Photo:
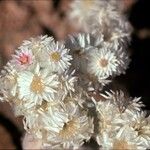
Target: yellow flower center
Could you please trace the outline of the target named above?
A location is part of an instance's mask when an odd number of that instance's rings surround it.
[[[42,80],[39,76],[35,75],[32,80],[31,86],[31,90],[35,93],[42,93],[44,90],[44,86]]]
[[[101,67],[103,67],[103,68],[107,66],[108,64],[108,60],[107,60],[104,58],[99,61]]]
[[[122,140],[115,140],[113,144],[113,146],[112,150],[128,150],[135,149],[137,148],[133,145],[130,145],[126,142],[128,141]]]
[[[75,135],[79,127],[78,126],[78,122],[74,119],[72,119],[72,120],[64,124],[63,129],[59,132],[59,136],[64,139],[65,139],[65,140],[70,138],[71,137]]]
[[[59,61],[61,57],[59,53],[58,52],[54,52],[50,54],[50,59],[51,57],[52,61],[57,62]]]

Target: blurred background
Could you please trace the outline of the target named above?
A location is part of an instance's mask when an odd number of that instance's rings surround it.
[[[39,35],[43,35],[46,34],[50,36],[54,36],[56,39],[61,40],[65,38],[67,34],[75,32],[75,30],[67,20],[66,16],[69,8],[69,4],[73,0],[0,0],[0,60],[0,69],[11,57],[11,55],[17,47],[21,44],[23,40]],[[150,67],[149,63],[150,59],[150,43],[149,39],[150,35],[149,10],[150,6],[149,4],[149,0],[121,0],[124,1],[124,11],[128,16],[129,20],[133,27],[134,31],[133,31],[131,44],[129,45],[129,49],[132,53],[131,58],[132,60],[126,74],[116,77],[115,81],[126,89],[131,96],[135,97],[142,97],[142,100],[146,106],[144,109],[150,110]],[[0,149],[22,149],[21,145],[21,141],[24,134],[24,131],[22,123],[22,118],[15,118],[9,104],[5,103],[0,103]]]

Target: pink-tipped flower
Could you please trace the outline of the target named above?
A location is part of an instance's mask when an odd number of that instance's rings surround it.
[[[27,49],[25,50],[23,50],[17,51],[16,55],[13,56],[12,63],[15,65],[16,69],[22,69],[20,70],[24,69],[23,70],[28,68],[34,61],[34,57],[31,51]]]

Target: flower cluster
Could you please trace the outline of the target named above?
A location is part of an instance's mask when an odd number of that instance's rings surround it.
[[[94,0],[87,0],[83,1],[75,0],[71,5],[70,20],[76,17],[79,24],[84,23],[82,28],[84,32],[73,35],[69,35],[64,42],[57,42],[51,37],[45,36],[41,36],[24,41],[1,72],[0,79],[0,100],[9,102],[12,106],[16,116],[24,116],[23,122],[25,130],[37,139],[41,141],[41,148],[62,149],[78,149],[93,137],[97,142],[100,149],[145,149],[150,148],[150,117],[140,109],[143,105],[138,98],[133,99],[129,98],[121,91],[103,93],[105,85],[110,83],[115,76],[124,73],[127,68],[130,61],[127,50],[127,44],[129,41],[130,28],[124,17],[121,13],[117,4],[111,0],[106,1]]]
[[[96,139],[98,143],[102,148],[103,149],[118,149],[122,150],[129,149],[146,149],[150,148],[150,116],[147,115],[147,113],[142,111],[141,109],[144,105],[141,103],[140,98],[136,98],[132,99],[127,97],[122,91],[118,91],[114,92],[112,91],[110,92],[106,92],[107,94],[106,95],[102,94],[105,98],[105,101],[101,101],[97,102],[93,99],[96,109],[98,120],[98,127],[97,132]]]
[[[12,57],[13,58],[9,61],[1,72],[1,101],[7,100],[12,106],[16,116],[24,116],[23,122],[25,130],[34,136],[34,137],[43,141],[41,148],[45,148],[49,147],[56,148],[62,148],[66,149],[73,148],[77,148],[83,144],[84,142],[89,140],[93,133],[93,117],[87,117],[88,111],[83,108],[82,104],[85,98],[82,94],[76,94],[75,85],[76,87],[77,77],[74,75],[76,71],[70,68],[72,59],[73,59],[69,52],[70,50],[66,48],[62,43],[55,42],[53,38],[45,36],[40,36],[42,37],[32,38],[28,41],[24,41],[23,43]]]

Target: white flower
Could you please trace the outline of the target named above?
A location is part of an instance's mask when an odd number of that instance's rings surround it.
[[[94,10],[98,10],[96,9],[100,8],[101,4],[105,3],[103,1],[95,0],[86,0],[82,1],[80,0],[76,0],[72,2],[70,6],[71,9],[68,17],[75,23],[75,21],[78,22],[77,26],[86,28],[87,24],[91,21],[92,21],[92,18],[90,16],[93,11]]]
[[[64,124],[64,122],[67,122],[68,120],[68,114],[60,107],[56,105],[55,106],[47,107],[47,111],[39,111],[39,112],[41,116],[41,120],[43,128],[44,129],[48,132],[59,133],[59,131],[63,128]]]
[[[70,61],[72,60],[72,56],[70,55],[69,54],[69,49],[66,49],[64,45],[58,42],[57,43],[53,42],[50,44],[49,44],[46,52],[43,56],[43,58],[42,62],[43,66],[50,67],[48,68],[54,72],[62,73],[63,72],[67,69],[68,69],[71,64]],[[46,60],[48,61],[45,61]]]
[[[137,136],[133,129],[127,126],[123,126],[125,127],[122,127],[116,135],[113,141],[113,145],[112,146],[117,149],[117,147],[121,149],[121,148],[124,149],[137,149],[142,150],[140,149],[145,149],[149,148],[149,146],[147,147],[144,143],[143,145],[144,140],[138,141],[136,137]]]
[[[130,34],[126,33],[125,33],[120,29],[117,28],[117,29],[113,27],[109,27],[107,28],[103,31],[101,31],[101,28],[96,29],[94,28],[96,30],[92,30],[92,36],[94,36],[97,41],[97,46],[100,47],[105,47],[105,46],[109,47],[114,50],[119,51],[117,50],[124,49],[121,51],[126,52],[127,47],[130,41],[130,37],[129,39]]]
[[[18,71],[25,70],[23,69],[28,69],[28,67],[32,66],[30,65],[34,63],[35,59],[33,55],[31,50],[30,50],[25,47],[24,48],[22,47],[23,49],[16,51],[16,55],[13,55],[13,59],[9,62],[13,65],[14,65],[14,68]]]
[[[130,25],[127,21],[126,17],[121,14],[119,9],[118,6],[118,2],[105,1],[95,0],[91,1],[91,0],[88,1],[87,0],[83,1],[74,1],[71,5],[72,10],[70,14],[70,16],[73,20],[73,18],[78,18],[79,22],[86,32],[91,33],[92,33],[96,40],[97,38],[101,39],[102,40],[96,42],[96,45],[99,47],[111,46],[111,49],[116,49],[116,51],[120,51],[121,52],[116,55],[119,57],[120,62],[120,66],[117,72],[115,73],[118,75],[125,72],[130,61],[129,60],[128,56],[125,52],[129,41],[130,41],[130,35],[132,31],[132,29]],[[122,52],[119,48],[123,48]]]
[[[130,61],[129,55],[128,52],[127,52],[123,49],[119,49],[117,52],[117,57],[119,61],[119,67],[117,68],[119,68],[116,73],[116,75],[125,74],[125,72],[129,65]]]
[[[17,72],[15,68],[14,70],[14,65],[12,65],[9,61],[5,67],[4,66],[5,70],[5,73],[2,75],[1,80],[1,88],[3,92],[2,92],[4,96],[6,99],[7,100],[9,101],[14,95],[15,97],[18,91],[17,86],[17,82],[18,72]]]
[[[64,99],[62,99],[64,107],[65,107],[69,104],[73,102],[74,103],[77,105],[78,105],[83,108],[83,103],[86,102],[87,97],[88,97],[84,92],[82,88],[78,87],[77,88],[75,92],[71,94],[65,95],[66,96],[62,98]]]
[[[98,121],[99,119],[98,123],[99,127],[98,125],[98,132],[97,141],[100,145],[101,141],[101,137],[105,132],[110,134],[110,135],[116,132],[120,127],[119,120],[120,122],[120,114],[117,107],[112,104],[111,101],[107,100],[105,101],[100,101],[95,104],[97,113]]]
[[[84,142],[84,140],[88,141],[90,138],[93,132],[93,121],[92,119],[87,117],[87,113],[83,111],[80,110],[78,106],[71,102],[72,103],[66,104],[69,106],[66,106],[66,114],[68,115],[68,119],[65,123],[64,121],[63,128],[58,132],[60,133],[49,133],[48,136],[47,140],[48,140],[46,148],[63,149],[72,149],[70,148],[76,149],[80,147]]]
[[[100,47],[102,47],[104,43],[103,42],[102,36],[100,36],[97,38],[93,37],[93,35],[84,33],[80,33],[78,34],[73,36],[69,36],[65,43],[67,48],[68,47],[71,51],[69,52],[71,53],[73,57],[72,66],[74,67],[79,78],[78,77],[78,81],[80,85],[81,86],[85,88],[89,88],[88,83],[92,82],[92,84],[93,88],[100,89],[100,85],[104,86],[105,85],[111,82],[111,80],[106,79],[106,76],[101,77],[103,76],[98,77],[99,83],[97,81],[97,76],[94,75],[96,74],[92,74],[91,71],[87,71],[89,70],[89,66],[88,66],[91,60],[91,58],[90,56],[94,53],[97,46]]]
[[[30,109],[29,111],[25,111],[27,112],[23,114],[25,115],[24,118],[23,122],[25,130],[30,131],[31,127],[32,128],[38,127],[39,123],[38,120],[39,122],[39,114],[37,113],[36,112],[34,109]]]
[[[23,122],[24,128],[28,134],[29,133],[32,134],[35,139],[40,139],[42,141],[43,136],[43,132],[45,132],[44,128],[43,130],[43,125],[41,119],[42,119],[40,114],[39,114],[37,110],[34,110],[33,108],[31,109],[25,113],[24,112],[24,117]]]
[[[141,100],[140,102],[140,99],[142,98],[136,98],[136,97],[134,98],[130,97],[122,91],[121,90],[119,91],[115,91],[115,92],[111,90],[109,91],[111,92],[106,91],[105,93],[107,94],[100,94],[108,100],[112,101],[113,104],[118,107],[119,111],[122,113],[126,111],[129,113],[131,113],[131,114],[136,112],[137,111],[141,111],[141,107],[143,107],[144,106]]]
[[[115,28],[116,24],[118,29],[120,26],[120,20],[121,20],[123,16],[118,12],[115,5],[113,5],[107,1],[99,1],[97,5],[96,7],[95,5],[95,8],[91,10],[87,19],[86,22],[87,27],[85,29],[89,32],[102,31],[100,32],[105,33],[105,31],[110,30],[110,28],[114,27],[115,30]],[[123,21],[122,23],[124,23]]]
[[[100,145],[102,150],[107,150],[112,149],[119,150],[123,150],[130,149],[128,150],[138,149],[136,150],[146,149],[146,148],[142,143],[142,141],[140,141],[140,142],[136,140],[136,136],[135,132],[130,128],[125,126],[122,128],[117,132],[113,134],[107,133],[108,132],[103,133],[100,137],[101,141]]]
[[[114,30],[117,25],[117,29],[121,29],[124,35],[126,32],[126,35],[131,32],[131,30],[130,26],[125,17],[120,11],[120,7],[122,3],[122,2],[107,1],[93,0],[86,0],[84,1],[76,0],[72,2],[70,6],[71,8],[71,10],[68,17],[74,22],[78,22],[78,26],[83,29],[83,30],[92,33],[90,32],[94,32],[98,34],[99,31],[102,31],[103,33],[110,28],[113,29],[110,33]]]
[[[147,114],[144,112],[136,112],[138,113],[134,113],[134,116],[133,114],[132,119],[130,119],[128,124],[130,128],[132,128],[135,132],[137,136],[136,137],[137,141],[143,144],[140,145],[143,145],[145,148],[146,149],[150,148],[150,116],[148,116],[146,117]]]
[[[34,55],[38,58],[40,58],[43,53],[47,48],[49,44],[52,44],[50,43],[54,40],[53,37],[49,37],[46,35],[44,36],[39,36],[35,38],[30,38],[30,40],[26,40],[22,42],[24,43],[19,47],[19,49],[23,49],[25,48],[31,50]]]
[[[96,102],[94,99],[95,107],[96,105],[97,116],[99,120],[99,128],[98,133],[96,137],[98,144],[102,146],[102,149],[146,149],[150,147],[150,120],[148,116],[146,119],[146,114],[141,111],[142,103],[140,103],[139,98],[134,98],[133,100],[129,97],[128,97],[121,91],[115,91],[117,92],[110,91],[112,92],[107,92],[106,91],[107,95],[102,94],[102,96],[107,100]]]
[[[25,105],[27,104],[23,101],[19,101],[22,103],[24,103],[26,104],[21,105],[21,104],[19,105],[20,107],[15,107],[15,109],[19,109],[20,111],[22,107],[24,110],[20,112],[24,112],[21,114],[24,115],[24,119],[23,121],[25,130],[30,133],[32,133],[35,138],[39,138],[44,141],[45,140],[46,140],[43,135],[45,132],[49,133],[54,132],[52,133],[58,132],[61,130],[64,124],[64,122],[68,120],[68,116],[65,112],[63,108],[60,104],[60,102],[48,102],[44,100],[43,99],[42,104],[37,105],[31,108],[29,108]],[[24,109],[25,108],[27,109]],[[18,110],[17,111],[18,113]]]
[[[54,94],[56,91],[57,86],[58,88],[58,76],[55,74],[49,74],[48,70],[40,70],[40,65],[39,67],[38,63],[34,71],[35,72],[26,71],[19,73],[17,80],[19,89],[19,97],[20,99],[24,99],[26,102],[31,104],[32,102],[32,105],[39,104],[41,104],[43,99],[47,101],[52,101],[53,97],[54,99]]]
[[[97,49],[93,50],[89,55],[88,73],[93,74],[99,78],[108,78],[108,77],[113,75],[116,71],[118,66],[118,61],[116,56],[115,53],[110,51],[104,47],[105,48]]]
[[[114,29],[120,29],[125,35],[125,33],[127,34],[131,32],[129,24],[127,21],[126,16],[122,14],[122,13],[118,11],[117,4],[118,2],[114,5],[108,1],[99,1],[99,5],[97,5],[97,7],[90,12],[89,20],[91,20],[91,24],[86,24],[92,28],[92,30],[93,32],[96,28],[97,32],[99,30],[103,32],[103,34],[106,30],[107,29],[111,28],[111,30]],[[117,27],[117,28],[114,27],[118,26]]]
[[[77,77],[75,76],[73,76],[75,72],[75,70],[73,70],[70,74],[69,71],[65,71],[65,73],[64,74],[60,76],[60,87],[62,91],[63,93],[64,91],[64,96],[68,94],[68,92],[71,96],[73,91],[74,93],[75,91],[75,84],[77,81]]]
[[[87,72],[87,67],[88,53],[92,52],[92,51],[95,47],[93,46],[97,46],[100,43],[102,39],[100,38],[95,39],[92,35],[84,33],[80,33],[73,36],[69,36],[66,40],[65,43],[66,47],[70,49],[71,50],[70,52],[73,58],[72,64],[76,71],[80,71],[81,73],[86,74]]]

